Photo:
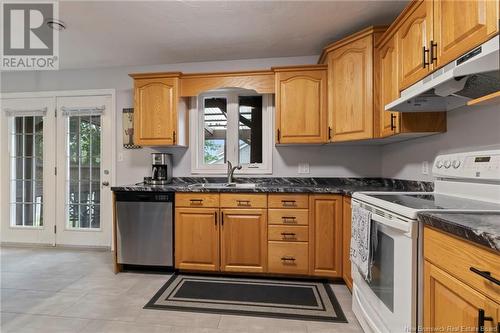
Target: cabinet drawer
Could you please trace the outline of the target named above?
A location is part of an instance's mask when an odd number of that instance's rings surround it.
[[[296,241],[307,242],[308,240],[308,226],[289,226],[273,225],[269,225],[268,228],[268,240],[273,241],[283,241],[298,242]]]
[[[247,194],[249,193],[241,194],[229,194],[225,193],[220,195],[220,206],[226,208],[267,208],[267,194]]]
[[[273,225],[308,225],[309,210],[305,209],[268,209],[268,224]]]
[[[269,241],[268,244],[268,268],[269,272],[274,273],[306,274],[308,274],[309,269],[308,257],[309,253],[308,248],[308,243],[304,242],[291,242]]]
[[[470,270],[471,267],[481,271],[488,271],[494,279],[500,280],[500,257],[499,255],[439,231],[426,227],[424,230],[424,255],[425,259],[444,270],[471,287],[483,293],[500,304],[500,286],[496,285],[478,274]]]
[[[219,207],[219,193],[176,193],[175,198],[175,205],[178,207]]]
[[[308,194],[270,194],[268,197],[268,204],[269,208],[308,208]]]

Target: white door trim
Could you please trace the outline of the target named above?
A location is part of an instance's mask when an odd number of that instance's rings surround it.
[[[116,185],[116,133],[119,122],[116,122],[116,89],[91,89],[89,90],[66,90],[46,91],[20,92],[0,93],[0,107],[2,103],[2,100],[26,98],[37,98],[46,97],[53,98],[55,102],[57,97],[86,96],[102,96],[106,95],[111,96],[111,104],[110,108],[111,116],[114,126],[111,126],[111,171],[109,177],[110,183],[110,187]],[[0,158],[0,188],[9,187],[9,176],[8,157],[3,154]],[[4,124],[2,120],[0,123],[0,138],[4,138],[9,133],[4,133],[4,131],[8,131],[7,124]],[[7,201],[3,194],[9,194],[0,189],[0,205],[2,209],[7,208],[3,203]],[[110,248],[112,245],[111,239],[115,236],[111,234],[110,243]],[[5,119],[5,117],[0,117],[0,120]],[[114,210],[111,208],[112,215]],[[3,223],[1,220],[0,225]],[[4,214],[2,214],[1,219]]]

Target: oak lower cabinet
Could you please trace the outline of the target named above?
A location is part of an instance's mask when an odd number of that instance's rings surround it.
[[[500,256],[496,253],[437,230],[424,227],[424,325],[426,330],[456,332],[460,331],[489,332],[495,332],[500,322],[500,287],[494,283],[474,272],[469,268],[474,267],[480,271],[488,271],[493,278],[500,279]]]
[[[186,145],[188,133],[187,132],[188,125],[187,120],[187,105],[185,100],[179,98],[179,87],[180,73],[147,73],[143,74],[129,74],[134,80],[134,144],[144,146],[163,146]]]
[[[176,207],[175,212],[175,267],[179,269],[211,271],[219,271],[219,237],[218,208],[184,208]]]
[[[351,214],[352,216],[351,207],[351,198],[344,195],[343,200],[342,209],[343,213],[342,220],[342,277],[348,288],[352,291],[353,283],[351,273],[350,248],[351,234]]]
[[[309,199],[310,219],[310,236],[309,241],[312,245],[310,249],[310,274],[316,276],[337,277],[342,278],[342,196],[338,195],[322,195],[312,194]]]
[[[264,209],[221,209],[220,256],[220,271],[249,272],[266,272],[267,268],[267,211]]]
[[[289,67],[272,68],[275,72],[276,94],[275,100],[276,114],[276,143],[283,144],[304,144],[327,143],[327,130],[326,126],[327,114],[327,68],[323,65],[313,65],[311,66]]]

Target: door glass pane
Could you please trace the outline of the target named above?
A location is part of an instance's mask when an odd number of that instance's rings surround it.
[[[100,215],[93,213],[97,210],[99,213],[100,195],[101,125],[101,116],[88,116],[80,115],[78,116],[68,116],[68,122],[67,143],[68,147],[66,156],[68,165],[66,207],[68,217],[67,222],[67,228],[91,229],[100,228]]]
[[[239,153],[239,164],[262,163],[262,96],[239,96],[239,129],[238,133]]]
[[[204,98],[204,112],[203,116],[204,122],[203,126],[204,128],[204,164],[222,164],[226,163],[226,157],[227,141],[226,137],[227,129],[227,100],[224,98]]]
[[[11,225],[19,226],[34,227],[44,226],[42,216],[43,206],[43,117],[39,116],[23,116],[21,117],[14,117],[12,121],[12,132],[10,133],[12,145],[10,160],[11,158]]]
[[[375,294],[387,307],[392,313],[394,309],[394,243],[394,239],[377,229],[377,241],[372,243],[377,244],[373,251],[373,265],[371,269],[372,279],[368,284]],[[377,222],[372,221],[373,225]]]

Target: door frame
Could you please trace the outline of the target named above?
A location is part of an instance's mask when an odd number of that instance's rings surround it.
[[[0,93],[0,105],[2,100],[9,99],[36,98],[53,98],[55,103],[57,97],[77,97],[111,95],[111,119],[114,120],[115,126],[111,126],[111,157],[110,188],[116,184],[116,140],[117,127],[116,116],[116,89],[91,89],[89,90],[57,90],[45,91],[23,92],[16,92]],[[9,158],[8,154],[1,154],[0,159],[0,211],[2,212],[0,216],[0,226],[4,224],[3,218],[10,218],[9,200],[10,196],[9,175],[10,175]],[[8,130],[8,124],[3,121],[4,117],[0,117],[0,139],[9,134],[3,132]],[[109,244],[106,248],[112,249],[113,245],[112,240],[114,236],[112,228],[112,221],[109,221],[111,230]],[[114,210],[110,206],[112,219],[114,219]],[[53,246],[57,246],[54,236]],[[0,241],[5,244],[12,243],[7,241]],[[52,207],[53,211],[57,208]]]

